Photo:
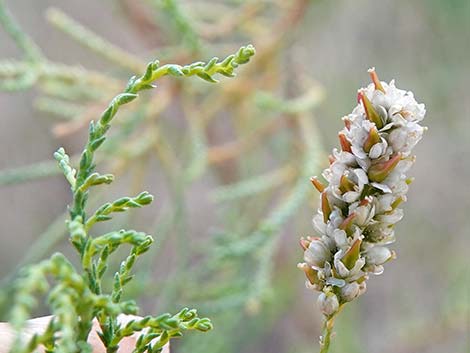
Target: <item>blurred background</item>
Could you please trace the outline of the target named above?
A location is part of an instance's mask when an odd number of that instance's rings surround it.
[[[343,127],[340,118],[356,106],[356,90],[369,83],[367,68],[375,66],[382,81],[395,78],[398,87],[414,91],[418,102],[426,103],[428,132],[416,149],[417,162],[410,173],[415,177],[405,209],[405,218],[397,227],[397,260],[387,265],[383,275],[369,280],[367,293],[346,308],[338,320],[331,352],[365,353],[470,352],[470,217],[470,165],[464,152],[470,149],[470,101],[467,94],[470,75],[470,2],[466,0],[371,1],[242,0],[114,0],[99,1],[7,0],[5,4],[37,46],[22,51],[5,31],[0,29],[0,241],[0,279],[6,287],[21,266],[39,260],[58,250],[75,259],[65,235],[66,204],[71,200],[68,188],[51,155],[61,145],[75,157],[83,146],[89,121],[96,118],[133,73],[142,73],[147,62],[157,57],[161,62],[184,64],[229,55],[245,44],[254,43],[258,54],[232,79],[223,78],[215,85],[195,79],[164,78],[155,90],[143,93],[137,101],[120,112],[99,157],[98,170],[116,174],[117,182],[99,191],[91,201],[93,207],[114,198],[147,190],[157,197],[153,205],[115,220],[99,230],[127,226],[155,235],[154,249],[142,258],[136,279],[127,295],[138,297],[147,314],[174,311],[182,306],[192,306],[213,319],[216,329],[206,334],[189,335],[173,346],[173,352],[299,353],[317,351],[322,317],[315,304],[317,295],[304,287],[304,274],[295,268],[303,253],[298,245],[299,236],[312,234],[311,221],[319,197],[307,178],[326,168],[328,151],[337,144],[337,131]]]

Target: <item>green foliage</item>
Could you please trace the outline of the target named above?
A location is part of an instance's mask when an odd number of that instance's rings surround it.
[[[257,39],[257,59],[239,74],[238,79],[226,82],[221,90],[190,80],[169,81],[157,96],[145,95],[121,111],[122,117],[113,122],[113,129],[93,161],[119,178],[124,172],[131,183],[130,195],[137,195],[150,175],[158,173],[162,197],[167,199],[152,226],[159,237],[159,246],[150,248],[146,256],[139,259],[142,269],[126,287],[127,296],[145,298],[146,310],[153,306],[158,310],[177,310],[182,304],[197,307],[209,315],[218,328],[208,335],[189,335],[176,350],[210,353],[239,351],[239,340],[246,344],[259,339],[251,327],[272,327],[282,312],[274,309],[280,288],[287,283],[274,282],[277,276],[276,262],[282,231],[302,209],[310,194],[307,178],[318,169],[316,164],[321,151],[312,113],[321,99],[318,85],[305,80],[301,63],[285,66],[285,62],[293,62],[290,51],[290,29],[299,24],[308,2],[297,0],[288,4],[282,1],[206,2],[147,0],[147,6],[132,2],[118,2],[123,15],[136,33],[142,33],[137,40],[153,46],[149,52],[157,52],[162,61],[179,63],[219,52],[230,52],[249,38]],[[40,95],[35,106],[49,116],[53,113],[52,132],[59,137],[67,137],[83,127],[121,88],[122,72],[144,72],[149,68],[136,53],[123,50],[89,29],[58,10],[46,11],[47,21],[74,41],[105,60],[108,70],[101,72],[48,60],[41,61],[35,81],[22,89],[34,87]],[[191,65],[161,65],[152,63],[150,76],[197,76],[212,83],[218,73],[228,76],[253,53],[249,46],[223,60],[214,59]],[[114,216],[113,203],[102,201],[101,188],[82,187],[82,194],[89,194],[85,228]],[[50,227],[41,235],[22,260],[23,264],[42,257],[59,244],[61,227]],[[32,68],[24,59],[0,60],[0,77],[14,78]],[[199,220],[205,227],[194,227],[195,218],[207,201],[208,208]],[[115,218],[114,222],[125,228],[133,214]],[[83,154],[70,154],[71,165],[76,168],[83,158]],[[154,268],[160,268],[165,279],[156,282]],[[268,324],[263,316],[267,309],[274,313]],[[133,99],[132,92],[126,89],[121,99]],[[43,177],[33,169],[27,180]],[[198,194],[197,201],[191,198],[202,186],[210,188]],[[30,169],[5,170],[11,176]],[[145,84],[137,78],[131,80],[130,86]],[[56,172],[46,163],[49,175]],[[107,288],[111,285],[106,279],[101,286]],[[113,239],[118,236],[111,231],[107,236]],[[79,213],[80,206],[69,209]],[[60,225],[62,214],[54,223]],[[220,132],[221,125],[229,131]],[[116,266],[110,258],[109,267]],[[96,175],[97,180],[109,180]]]
[[[97,319],[101,328],[100,337],[108,352],[116,352],[122,339],[137,332],[141,332],[134,352],[160,352],[165,344],[172,338],[181,336],[185,330],[209,331],[213,326],[208,318],[199,318],[195,310],[183,309],[177,315],[165,314],[155,317],[149,316],[121,325],[116,317],[121,314],[137,314],[138,308],[134,300],[122,300],[123,289],[133,278],[132,269],[138,257],[150,249],[153,240],[150,235],[132,230],[120,230],[97,236],[91,236],[93,224],[111,219],[113,213],[126,211],[131,208],[139,208],[152,202],[154,197],[145,191],[134,197],[123,197],[100,207],[88,218],[86,214],[87,204],[92,187],[113,182],[113,174],[101,174],[95,171],[95,153],[104,142],[112,121],[120,107],[136,99],[140,91],[154,87],[153,82],[165,75],[180,77],[194,75],[210,82],[217,82],[213,76],[217,74],[233,77],[235,69],[240,65],[248,62],[255,49],[250,45],[221,61],[215,58],[206,63],[200,62],[185,66],[173,65],[160,66],[158,61],[151,62],[141,77],[132,77],[123,92],[113,99],[98,121],[90,123],[88,140],[79,160],[78,167],[74,167],[64,149],[60,148],[54,155],[71,188],[73,199],[69,212],[68,230],[70,235],[70,241],[78,252],[81,268],[77,269],[60,253],[55,254],[49,259],[25,268],[14,284],[15,298],[10,321],[19,331],[37,304],[36,294],[45,294],[53,317],[46,331],[33,337],[29,342],[22,342],[19,334],[11,353],[31,352],[42,343],[50,352],[92,352],[87,340],[93,318]],[[122,261],[114,277],[112,289],[108,294],[103,287],[103,282],[111,254],[124,244],[131,246],[130,255]]]

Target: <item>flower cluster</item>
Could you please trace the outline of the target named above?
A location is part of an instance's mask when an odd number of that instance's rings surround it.
[[[388,83],[380,82],[373,68],[369,72],[373,82],[369,86],[358,91],[358,104],[351,114],[342,118],[346,126],[339,133],[341,150],[334,149],[330,159],[330,166],[322,172],[327,182],[327,186],[315,177],[310,180],[320,193],[320,206],[312,221],[317,236],[301,238],[300,243],[304,251],[304,262],[297,266],[306,273],[308,287],[322,292],[317,301],[323,313],[327,316],[332,316],[337,312],[341,305],[352,300],[365,292],[368,274],[382,274],[383,264],[394,258],[396,254],[386,246],[395,241],[394,226],[403,216],[403,210],[397,207],[406,199],[406,195],[411,179],[405,176],[416,158],[410,154],[413,148],[421,138],[425,128],[418,123],[424,118],[425,108],[423,104],[418,104],[411,92],[396,88],[394,81]]]

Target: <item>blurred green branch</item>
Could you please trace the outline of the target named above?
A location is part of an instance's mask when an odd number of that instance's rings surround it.
[[[0,186],[21,183],[37,179],[56,175],[60,175],[60,171],[57,170],[56,165],[53,161],[44,161],[42,162],[36,163],[22,167],[0,170]]]
[[[142,72],[145,68],[145,64],[141,59],[110,43],[101,37],[84,27],[76,21],[60,10],[56,8],[49,8],[46,13],[46,17],[50,23],[63,32],[82,45],[97,53],[111,62],[132,72]]]
[[[0,23],[8,34],[10,35],[17,45],[23,52],[30,63],[35,63],[43,60],[43,55],[40,49],[30,38],[19,26],[12,15],[9,12],[5,5],[5,0],[0,0]]]
[[[294,172],[294,167],[287,165],[270,172],[243,180],[240,181],[234,184],[221,186],[212,191],[211,196],[215,202],[229,201],[238,198],[252,196],[258,193],[263,192],[281,185],[293,176]]]
[[[85,210],[90,190],[94,186],[111,183],[114,179],[113,175],[95,173],[95,152],[104,142],[112,120],[121,106],[130,102],[136,98],[139,91],[154,87],[152,83],[163,75],[184,76],[196,75],[207,81],[216,82],[211,76],[218,73],[233,77],[233,71],[238,65],[246,63],[254,53],[254,47],[243,47],[235,54],[220,62],[215,58],[206,64],[201,62],[186,66],[170,65],[159,67],[158,61],[149,64],[143,76],[131,78],[125,90],[113,99],[98,121],[90,123],[88,140],[81,155],[78,168],[74,169],[68,156],[62,147],[54,155],[72,191],[73,203],[69,210],[70,216],[69,229],[71,242],[79,253],[84,277],[80,276],[64,256],[57,254],[35,266],[31,266],[16,282],[15,289],[17,297],[11,313],[11,321],[16,329],[20,329],[36,303],[33,293],[50,291],[48,298],[54,317],[50,326],[45,333],[36,336],[24,346],[19,333],[11,352],[31,352],[41,343],[50,350],[60,347],[64,352],[74,352],[79,349],[89,351],[91,348],[86,342],[91,329],[91,319],[96,316],[100,324],[102,332],[100,337],[109,352],[116,351],[122,338],[145,329],[136,344],[136,352],[159,352],[170,339],[182,335],[182,330],[193,329],[206,331],[212,328],[211,322],[207,319],[196,318],[196,312],[185,309],[176,316],[166,314],[157,318],[147,317],[138,323],[132,322],[121,329],[117,320],[117,314],[134,314],[137,306],[131,301],[120,302],[123,288],[133,277],[130,273],[137,257],[148,250],[153,240],[150,236],[133,230],[112,232],[93,238],[88,233],[94,223],[111,219],[111,213],[124,211],[149,204],[154,198],[145,191],[134,198],[124,197],[100,207],[90,218],[86,218]],[[106,270],[109,255],[121,245],[128,243],[132,245],[132,252],[121,264],[119,271],[115,273],[113,289],[110,295],[103,295],[101,281]],[[53,288],[49,287],[46,276],[51,274],[57,282]],[[180,325],[178,319],[182,319],[188,322]],[[59,338],[55,335],[60,332]]]
[[[200,40],[191,22],[191,20],[184,12],[181,8],[181,4],[176,0],[146,0],[156,11],[162,11],[171,22],[173,22],[174,32],[178,34],[189,49],[194,54],[198,53],[201,48]]]

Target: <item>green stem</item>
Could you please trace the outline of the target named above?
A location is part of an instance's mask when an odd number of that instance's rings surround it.
[[[320,335],[320,353],[328,353],[330,345],[331,340],[331,336],[333,332],[334,324],[335,320],[337,316],[341,311],[344,305],[343,303],[335,313],[329,316],[325,316],[323,327],[323,333],[321,337]]]
[[[320,344],[321,350],[320,348],[320,353],[327,353],[329,350],[331,338],[331,334],[334,326],[334,316],[330,318],[329,319],[325,318],[323,326],[323,333],[321,337],[320,338]]]

